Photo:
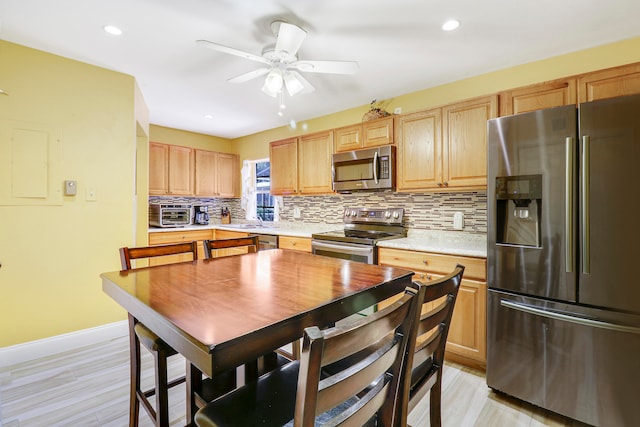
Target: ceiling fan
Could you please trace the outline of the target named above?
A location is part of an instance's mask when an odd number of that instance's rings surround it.
[[[276,38],[275,45],[271,45],[265,48],[260,56],[225,46],[206,40],[196,40],[199,45],[221,52],[241,57],[264,64],[266,66],[227,80],[232,83],[242,83],[261,76],[266,75],[262,91],[275,98],[279,93],[282,97],[283,86],[291,97],[299,93],[308,93],[316,89],[298,72],[342,74],[354,74],[358,69],[358,63],[353,61],[331,61],[299,60],[297,54],[307,34],[306,31],[295,25],[282,21],[273,21],[270,26]]]

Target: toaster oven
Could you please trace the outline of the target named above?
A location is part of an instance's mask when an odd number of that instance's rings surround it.
[[[153,204],[149,206],[149,225],[157,227],[178,227],[190,225],[192,216],[192,205],[188,204]]]

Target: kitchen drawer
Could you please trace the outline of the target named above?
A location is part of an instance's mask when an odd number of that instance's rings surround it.
[[[207,230],[183,231],[149,233],[149,245],[157,245],[195,241],[200,241],[212,238],[213,234],[211,229]]]
[[[286,249],[302,251],[307,252],[311,252],[311,238],[305,238],[285,236],[280,236],[278,242],[279,248]]]
[[[451,273],[457,264],[461,264],[465,266],[464,277],[483,281],[486,280],[486,259],[470,257],[447,255],[387,248],[380,248],[378,256],[378,264],[398,266],[413,270],[443,275]]]

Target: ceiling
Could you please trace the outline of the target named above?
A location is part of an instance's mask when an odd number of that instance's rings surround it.
[[[149,108],[151,123],[164,126],[228,138],[234,138],[347,109],[369,104],[373,99],[382,100],[495,70],[633,37],[640,36],[640,0],[397,0],[67,0],[0,0],[0,39],[45,51],[134,76]],[[313,92],[285,98],[286,109],[283,117],[278,117],[279,101],[261,92],[262,78],[239,84],[229,83],[228,79],[259,68],[261,64],[198,46],[194,41],[204,39],[258,55],[275,40],[269,24],[276,19],[299,25],[308,33],[298,53],[299,59],[357,61],[360,69],[355,75],[304,73],[304,77],[317,89]],[[453,17],[462,23],[456,31],[441,31],[442,22]],[[123,34],[117,37],[106,34],[102,29],[108,23],[123,29]]]

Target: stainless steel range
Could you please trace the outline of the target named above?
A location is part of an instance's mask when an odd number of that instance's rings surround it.
[[[371,264],[377,264],[377,243],[382,240],[401,238],[406,236],[406,231],[402,224],[404,211],[402,208],[390,208],[386,209],[370,208],[346,208],[343,215],[344,228],[341,230],[312,234],[312,252],[316,254]]]

